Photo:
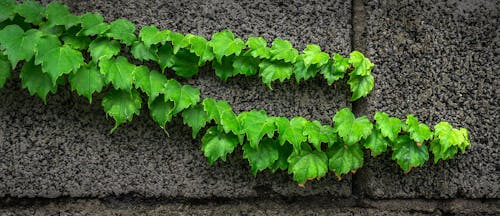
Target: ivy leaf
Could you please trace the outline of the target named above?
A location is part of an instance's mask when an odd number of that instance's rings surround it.
[[[174,102],[175,107],[173,113],[174,115],[184,110],[193,105],[197,104],[200,100],[200,90],[189,85],[182,85],[177,81],[173,79],[169,79],[164,86],[165,88],[165,99],[167,99]]]
[[[354,101],[358,100],[359,98],[364,97],[370,93],[374,86],[374,79],[372,75],[362,76],[355,75],[354,73],[351,73],[348,82],[349,86],[350,84],[350,89],[352,93],[351,102]]]
[[[81,67],[75,72],[70,74],[68,78],[72,91],[76,91],[79,95],[87,97],[90,103],[92,103],[92,94],[95,92],[100,92],[103,88],[105,84],[104,79],[102,75],[95,64],[96,63],[90,63],[92,64],[85,65]]]
[[[183,34],[176,32],[170,32],[169,37],[173,45],[173,53],[175,54],[179,53],[178,52],[181,48],[185,48],[189,46],[189,40]]]
[[[364,57],[364,56],[361,52],[357,51],[354,51],[350,53],[349,63],[352,64],[352,65],[354,69],[351,73],[355,75],[360,76],[362,77],[371,75],[371,71],[374,66],[374,64],[370,62],[370,60],[369,59]]]
[[[208,98],[203,101],[203,106],[208,115],[211,120],[213,119],[219,127],[222,127],[225,133],[233,132],[234,134],[239,135],[241,130],[239,121],[238,121],[237,117],[232,110],[231,106],[225,101],[217,101],[212,98]]]
[[[88,49],[90,42],[91,44],[91,40],[89,37],[83,36],[78,36],[77,34],[80,29],[80,28],[75,26],[73,27],[72,27],[66,31],[60,36],[61,40],[63,40],[65,45],[67,45],[72,48],[78,50],[84,50]]]
[[[43,21],[45,14],[45,7],[38,2],[32,1],[26,1],[16,6],[18,7],[16,7],[15,11],[21,16],[25,18],[25,22],[31,23],[37,25],[41,24]],[[0,14],[4,14],[3,13],[0,8]],[[6,6],[1,6],[4,7]],[[0,19],[1,21],[1,16]]]
[[[233,134],[219,132],[215,126],[211,126],[207,131],[203,137],[201,141],[203,142],[201,147],[204,154],[207,158],[211,166],[218,159],[226,160],[226,155],[232,153],[234,149],[238,144],[238,137]]]
[[[135,86],[140,88],[143,92],[147,94],[149,98],[149,103],[155,100],[160,94],[164,94],[166,93],[165,86],[168,80],[167,79],[164,75],[155,70],[138,70],[135,75]]]
[[[286,62],[292,63],[293,64],[298,56],[299,55],[297,50],[293,48],[292,44],[288,41],[277,38],[273,41],[272,46],[270,51],[272,56],[271,60],[283,60]]]
[[[173,116],[174,106],[174,102],[165,100],[163,97],[157,97],[154,99],[149,98],[149,106],[150,114],[152,118],[155,122],[159,124],[162,129],[165,129],[167,123],[171,120]]]
[[[72,48],[67,45],[62,46],[57,48],[52,49],[45,54],[41,58],[42,64],[42,68],[44,72],[48,73],[51,78],[55,86],[55,84],[58,78],[64,74],[68,74],[72,71],[76,71],[84,64],[84,60],[81,52]]]
[[[28,31],[24,32],[22,28],[17,25],[9,25],[0,30],[0,48],[5,49],[4,54],[8,56],[13,70],[19,61],[24,60],[29,61],[34,55],[37,42],[41,36],[41,32],[33,29]]]
[[[246,76],[250,76],[256,74],[258,70],[260,61],[256,58],[248,56],[236,56],[232,65],[232,67],[234,71],[234,73],[242,74]]]
[[[238,120],[241,124],[242,132],[246,133],[247,137],[249,141],[249,146],[252,148],[257,148],[262,138],[266,135],[271,139],[274,135],[275,128],[274,119],[268,117],[265,111],[259,110],[261,111],[251,110],[253,111],[239,113]]]
[[[119,40],[123,43],[128,46],[132,45],[135,40],[136,42],[135,29],[136,31],[136,26],[131,22],[127,20],[123,19],[118,19],[110,23],[110,28],[106,34],[107,37],[113,38]]]
[[[117,58],[113,58],[108,60],[103,58],[99,63],[100,68],[100,72],[104,75],[106,82],[111,82],[116,89],[128,90],[132,89],[135,78],[135,74],[140,70],[149,70],[144,66],[138,67],[128,62],[126,58],[122,56],[118,56]]]
[[[429,156],[428,151],[426,145],[419,145],[407,135],[399,136],[392,148],[393,152],[392,159],[396,161],[407,174],[413,167],[421,166],[428,160]]]
[[[119,125],[125,122],[133,120],[133,115],[139,115],[141,107],[142,102],[140,94],[134,88],[129,91],[111,89],[104,97],[102,103],[103,108],[107,115],[112,117],[115,121],[115,126],[112,128],[111,133],[115,131]]]
[[[15,15],[16,9],[16,1],[14,0],[4,0],[0,1],[0,22],[2,22],[8,19],[13,19]]]
[[[22,88],[27,88],[31,96],[35,94],[40,97],[45,104],[46,102],[46,97],[49,92],[57,92],[57,85],[53,84],[51,79],[49,75],[43,72],[42,71],[40,65],[34,65],[32,60],[24,63],[23,68],[22,66],[20,76],[21,80]]]
[[[312,44],[308,44],[310,45],[307,45],[303,52],[303,60],[305,68],[307,69],[313,64],[314,64],[318,67],[320,67],[325,64],[329,62],[330,56],[326,53],[321,51],[321,50],[320,46]]]
[[[224,30],[224,31],[216,33],[212,36],[211,41],[207,43],[213,48],[213,52],[216,59],[217,59],[218,63],[222,63],[221,61],[223,56],[228,56],[233,54],[238,55],[240,54],[242,50],[245,46],[244,42],[240,39],[239,38],[235,38],[232,32],[228,30]]]
[[[441,122],[434,126],[435,131],[434,133],[439,141],[439,143],[441,146],[441,152],[446,152],[450,147],[455,146],[460,147],[460,148],[464,153],[466,147],[470,145],[470,142],[468,138],[468,132],[465,128],[457,129],[453,128],[448,122]]]
[[[249,55],[255,58],[266,59],[270,59],[271,57],[271,48],[267,47],[267,43],[265,39],[261,37],[249,37],[246,43],[249,49],[247,52]]]
[[[276,148],[278,148],[278,153],[279,155],[277,160],[269,167],[272,173],[276,172],[278,169],[284,171],[288,169],[288,159],[291,154],[293,151],[293,146],[288,143],[284,145],[280,145]]]
[[[189,34],[185,36],[188,38],[190,46],[190,51],[195,54],[199,57],[198,66],[200,66],[204,65],[206,61],[211,61],[214,59],[214,55],[211,46],[209,46],[208,41],[203,37]]]
[[[170,31],[169,30],[165,30],[161,31],[155,26],[154,25],[150,25],[150,26],[143,27],[140,31],[139,36],[140,40],[143,42],[146,47],[150,47],[152,45],[159,44],[163,44],[168,40],[169,40]]]
[[[322,125],[319,121],[315,120],[311,122],[307,122],[303,132],[304,135],[307,136],[308,141],[314,146],[316,150],[321,151],[322,151],[321,147],[321,143],[327,143],[330,145],[328,146],[335,144],[333,143],[337,142],[337,138],[334,131],[332,127],[328,125]]]
[[[264,83],[271,89],[272,89],[271,84],[272,81],[279,80],[282,82],[286,79],[290,78],[292,74],[292,66],[289,64],[282,62],[276,62],[264,60],[259,65],[260,71],[260,75],[262,78],[263,83]]]
[[[104,38],[97,38],[89,44],[89,51],[92,58],[95,62],[97,62],[101,60],[107,60],[118,54],[120,51],[121,46],[120,45],[117,41]]]
[[[349,146],[353,145],[362,139],[366,139],[372,132],[373,125],[366,116],[358,117],[360,118],[355,118],[354,114],[347,108],[344,108],[337,112],[333,118],[334,124],[334,131],[338,133],[339,135],[344,141]]]
[[[444,147],[439,141],[439,139],[434,139],[430,144],[430,150],[434,155],[434,163],[436,163],[440,160],[444,160],[451,159],[458,151],[458,147],[456,146],[451,146],[446,149],[444,149]]]
[[[199,67],[197,65],[197,61],[198,63],[199,59],[195,54],[191,53],[187,50],[181,50],[174,55],[173,64],[172,68],[176,73],[177,75],[185,78],[189,78],[197,74],[198,72]]]
[[[307,136],[303,132],[308,122],[305,118],[301,117],[295,117],[289,121],[287,118],[282,117],[278,117],[274,119],[279,133],[278,139],[279,139],[281,145],[283,145],[286,141],[290,143],[294,146],[294,152],[302,150],[301,144],[307,140]]]
[[[210,118],[209,118],[207,113],[203,110],[203,108],[201,104],[197,104],[197,105],[192,106],[184,111],[182,113],[183,122],[192,128],[192,135],[193,139],[195,139],[201,128],[205,127],[206,123],[210,121]]]
[[[394,117],[390,117],[384,112],[376,112],[375,116],[374,114],[374,118],[376,121],[376,128],[380,130],[381,134],[386,137],[390,140],[394,142],[402,128],[403,124],[400,119]]]
[[[8,60],[7,56],[4,55],[0,53],[0,90],[5,85],[6,81],[10,78],[11,74],[11,66],[9,61]]]
[[[248,159],[253,175],[256,176],[257,172],[258,172],[270,167],[279,159],[278,144],[275,140],[268,138],[264,138],[260,144],[256,146],[252,146],[251,144],[247,144],[243,145],[243,158]]]
[[[432,133],[428,126],[417,121],[419,120],[412,115],[408,115],[407,118],[406,122],[406,126],[404,126],[404,130],[408,132],[410,134],[410,138],[414,140],[415,142],[423,144],[427,139],[428,140],[432,138]]]
[[[157,48],[153,46],[151,47],[146,46],[144,43],[138,42],[134,42],[131,52],[134,57],[135,58],[139,60],[146,61],[150,60],[157,61],[158,59],[157,52]]]
[[[104,23],[104,18],[101,14],[95,13],[86,13],[80,17],[82,28],[77,34],[78,35],[93,36],[98,35],[96,36],[100,36],[102,35],[110,29],[110,25],[106,23]]]
[[[175,63],[176,59],[173,53],[173,49],[171,45],[169,44],[165,44],[158,49],[158,63],[160,66],[162,70],[163,73],[167,67],[169,68],[173,67],[174,63]]]
[[[311,78],[316,76],[316,75],[319,70],[315,65],[309,66],[311,67],[306,67],[304,63],[304,60],[301,59],[303,57],[299,57],[299,60],[298,60],[295,62],[293,70],[297,83],[299,83],[301,79],[307,80]]]
[[[303,186],[307,181],[316,178],[320,178],[326,175],[326,173],[328,170],[328,159],[327,155],[323,152],[315,151],[311,151],[310,147],[308,148],[303,148],[299,153],[295,151],[292,153],[288,159],[289,167],[289,173],[293,173],[293,179],[301,185]]]
[[[77,16],[70,13],[68,6],[65,5],[59,2],[50,2],[46,7],[47,26],[52,27],[58,25],[65,26],[67,30],[68,29],[72,26],[74,26],[80,23],[80,18]]]
[[[223,57],[224,61],[222,61],[222,63],[215,61],[212,62],[212,67],[214,68],[216,76],[220,78],[221,80],[226,81],[230,77],[237,75],[237,72],[234,70],[233,65],[233,58],[231,57]]]
[[[363,166],[363,157],[364,153],[363,152],[360,144],[351,145],[349,146],[341,142],[337,142],[339,143],[334,144],[331,150],[333,153],[329,159],[329,169],[335,172],[335,175],[340,179],[342,175],[350,172],[354,172]]]
[[[364,144],[364,147],[369,149],[371,150],[371,154],[374,158],[375,157],[386,151],[388,146],[390,145],[389,140],[383,136],[381,132],[377,130],[373,130],[372,134],[368,137]]]
[[[335,81],[344,78],[344,76],[348,69],[350,65],[349,62],[349,58],[345,58],[341,55],[339,54],[335,54],[333,58],[334,60],[333,62],[331,61],[321,67],[321,72],[324,76],[327,81],[328,85],[330,85]]]

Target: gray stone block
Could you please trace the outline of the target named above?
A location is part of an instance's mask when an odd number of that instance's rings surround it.
[[[498,97],[499,93],[499,76],[500,66],[499,49],[500,41],[498,28],[500,5],[499,1],[484,1],[469,0],[440,2],[430,1],[365,1],[367,17],[366,30],[366,53],[376,65],[374,72],[375,80],[375,89],[367,99],[359,104],[365,114],[373,117],[374,111],[383,111],[403,119],[408,114],[415,114],[421,122],[434,125],[440,121],[447,121],[456,127],[469,128],[472,146],[464,155],[460,155],[454,159],[434,164],[430,161],[422,168],[417,168],[405,175],[390,158],[389,154],[373,159],[367,159],[365,166],[357,174],[355,184],[360,191],[373,198],[412,198],[416,197],[437,198],[463,197],[470,198],[500,198],[500,192],[500,149],[498,144],[500,131],[498,127],[500,109]]]

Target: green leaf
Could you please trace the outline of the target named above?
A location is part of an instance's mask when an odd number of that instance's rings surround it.
[[[113,117],[115,121],[115,126],[112,128],[111,133],[115,131],[119,125],[123,123],[128,121],[132,121],[134,114],[139,116],[142,102],[140,94],[134,88],[129,91],[111,89],[104,97],[102,103],[103,108],[107,115]]]
[[[400,119],[394,117],[390,117],[384,112],[376,112],[375,116],[374,114],[374,118],[376,121],[376,128],[380,130],[381,134],[386,137],[390,140],[394,142],[396,139],[402,128],[403,124]]]
[[[143,27],[140,31],[139,36],[140,40],[143,42],[146,47],[150,47],[151,45],[160,44],[164,44],[167,40],[171,39],[169,37],[170,32],[169,30],[165,30],[161,31],[155,26],[154,25],[150,25],[150,26]]]
[[[217,101],[212,98],[208,98],[203,101],[203,105],[204,109],[207,113],[210,119],[213,119],[220,129],[221,126],[225,133],[233,132],[234,134],[239,135],[241,130],[239,121],[238,121],[237,117],[232,110],[231,106],[225,101],[221,100],[222,101]]]
[[[117,19],[110,24],[110,28],[106,34],[107,37],[110,37],[119,40],[123,43],[128,46],[132,45],[136,40],[136,37],[135,32],[136,28],[134,24],[131,22],[127,20],[123,19]]]
[[[272,46],[270,51],[272,56],[271,60],[283,60],[286,62],[292,63],[293,64],[298,56],[299,55],[297,50],[293,48],[292,44],[288,41],[277,38],[273,41]]]
[[[157,47],[154,46],[150,47],[147,46],[143,43],[139,42],[135,42],[132,47],[132,50],[131,50],[133,57],[139,60],[146,61],[151,60],[156,61],[158,60],[157,51]]]
[[[232,67],[234,71],[234,73],[242,74],[246,76],[249,76],[254,75],[258,72],[260,60],[256,58],[248,56],[236,56],[232,65]]]
[[[212,61],[214,59],[214,55],[211,46],[209,46],[208,41],[203,37],[189,34],[185,36],[188,38],[190,45],[190,52],[195,53],[199,58],[198,66],[202,66],[203,65],[208,61]]]
[[[293,179],[301,185],[303,186],[307,181],[325,176],[328,170],[328,159],[327,155],[323,152],[316,151],[312,151],[306,148],[301,150],[300,153],[294,151],[288,159],[289,165],[289,173],[293,173]]]
[[[49,92],[53,92],[57,91],[57,85],[53,84],[49,75],[42,72],[41,67],[33,64],[33,61],[29,61],[24,63],[20,73],[21,83],[23,88],[27,88],[31,96],[32,95],[37,95],[41,98],[44,103],[46,103],[46,97]]]
[[[25,18],[25,22],[31,23],[37,25],[41,24],[43,21],[45,14],[45,7],[38,2],[32,1],[26,1],[16,6],[16,12],[21,16]],[[0,14],[2,14],[3,13],[0,8]]]
[[[105,84],[104,79],[97,66],[94,62],[90,64],[81,67],[75,72],[70,74],[68,78],[72,91],[76,91],[79,95],[87,97],[90,103],[92,103],[92,94],[95,92],[101,92]]]
[[[41,32],[33,29],[24,32],[22,28],[17,25],[9,25],[0,30],[0,48],[5,49],[4,54],[8,56],[13,70],[19,61],[24,60],[29,61],[34,55],[37,42],[41,36]]]
[[[458,147],[456,146],[451,146],[446,149],[444,149],[444,147],[439,141],[439,139],[434,139],[430,144],[430,150],[434,155],[434,163],[436,163],[440,160],[445,160],[450,159],[454,156],[455,156],[458,151]]]
[[[117,58],[106,59],[102,59],[99,63],[100,68],[100,72],[104,75],[106,82],[111,82],[116,89],[128,90],[132,89],[135,78],[136,72],[142,70],[149,70],[144,66],[139,67],[132,64],[128,62],[126,58],[122,56],[118,56]]]
[[[138,70],[135,75],[135,86],[139,88],[145,93],[147,94],[149,98],[149,102],[151,102],[157,98],[160,94],[164,94],[166,93],[165,86],[168,80],[167,79],[164,75],[155,70],[150,71],[148,70]]]
[[[97,35],[98,36],[104,35],[104,33],[108,31],[110,29],[110,25],[104,22],[104,18],[101,14],[95,13],[86,13],[80,17],[81,21],[82,28],[80,32],[77,33],[77,35],[93,36]]]
[[[201,128],[205,127],[206,123],[210,121],[210,118],[209,118],[207,113],[203,110],[203,108],[201,104],[197,104],[197,105],[192,106],[184,111],[182,113],[183,122],[187,125],[191,127],[193,129],[192,134],[193,139],[195,139]]]
[[[450,147],[455,146],[459,147],[462,151],[463,152],[464,152],[466,147],[470,145],[470,142],[468,138],[468,132],[465,128],[457,129],[453,128],[448,122],[441,122],[434,126],[435,131],[434,133],[439,141],[439,143],[441,146],[441,150],[442,152],[446,152]]]
[[[90,43],[89,47],[89,51],[91,56],[93,60],[97,62],[101,60],[107,60],[118,54],[120,51],[121,46],[120,45],[117,41],[104,38],[98,38],[96,39]]]
[[[428,151],[426,145],[417,145],[417,143],[408,136],[406,135],[398,137],[392,148],[393,152],[392,159],[397,161],[400,166],[406,173],[410,171],[413,167],[421,166],[428,160],[429,156]]]
[[[181,48],[187,48],[189,45],[189,40],[183,34],[176,32],[170,32],[169,37],[173,45],[173,53],[176,55]]]
[[[365,139],[372,133],[373,125],[366,116],[358,117],[360,118],[355,118],[354,114],[347,108],[344,108],[339,111],[336,114],[333,118],[334,124],[334,131],[338,133],[339,135],[344,141],[349,146],[353,145],[362,139]]]
[[[403,129],[409,133],[410,134],[410,138],[414,140],[415,142],[423,144],[427,139],[428,140],[432,138],[432,133],[428,126],[417,121],[419,120],[412,115],[408,115],[407,117],[406,124]]]
[[[257,172],[258,172],[270,167],[279,159],[278,144],[275,140],[268,138],[264,138],[261,143],[257,146],[252,146],[248,143],[243,146],[243,158],[248,159],[253,175],[256,176]]]
[[[239,113],[238,120],[240,122],[242,131],[246,134],[251,148],[257,148],[262,138],[266,135],[271,139],[274,135],[275,128],[274,119],[268,117],[265,111],[259,110],[261,111],[251,110],[253,111]]]
[[[334,131],[332,127],[328,125],[322,125],[319,121],[315,120],[311,122],[307,122],[303,132],[304,135],[307,136],[308,141],[314,146],[316,150],[321,151],[322,151],[321,147],[321,143],[327,143],[330,145],[338,141]]]
[[[6,81],[10,78],[11,74],[11,66],[9,61],[8,60],[7,56],[4,55],[0,53],[0,90],[5,85]]]
[[[204,154],[208,159],[209,163],[212,165],[216,160],[220,158],[224,161],[226,160],[226,155],[232,153],[234,149],[238,144],[238,137],[232,134],[230,134],[219,132],[215,126],[211,126],[207,131],[203,137],[201,141],[203,142],[201,147]]]
[[[2,22],[8,19],[13,19],[15,15],[16,9],[16,1],[14,0],[1,0],[0,3],[0,22]]]
[[[216,59],[217,59],[218,63],[222,63],[221,61],[223,56],[228,56],[233,54],[238,55],[239,55],[242,50],[245,46],[244,42],[240,39],[239,38],[235,38],[232,32],[228,30],[224,30],[224,31],[216,33],[213,35],[210,42],[208,42],[211,47],[213,48],[213,52]]]
[[[354,172],[363,166],[363,157],[364,153],[363,152],[360,144],[353,145],[349,146],[341,142],[334,144],[332,150],[333,153],[329,159],[329,169],[335,172],[336,176],[340,179],[342,175],[350,172]]]
[[[70,13],[68,6],[65,5],[59,2],[50,2],[46,7],[47,26],[52,27],[58,25],[65,26],[68,30],[71,26],[75,26],[81,22],[79,17]]]
[[[173,53],[173,49],[171,45],[169,44],[165,44],[158,49],[158,63],[160,66],[163,72],[164,72],[167,67],[169,68],[173,67],[174,63],[175,63],[176,59]]]
[[[353,65],[354,70],[350,73],[358,76],[362,76],[362,77],[371,75],[371,71],[374,66],[374,64],[370,62],[370,60],[364,57],[364,56],[361,52],[357,51],[354,51],[350,53],[349,63]]]
[[[272,81],[279,80],[282,82],[286,79],[290,78],[292,74],[292,67],[290,64],[282,62],[278,62],[263,60],[259,65],[260,71],[260,75],[262,78],[263,83],[264,83],[271,89],[272,89],[271,84]]]
[[[329,62],[330,56],[326,53],[321,51],[321,50],[320,46],[312,44],[308,44],[310,45],[307,45],[303,52],[303,60],[305,68],[307,69],[313,64],[314,64],[318,67],[320,67],[325,64]]]
[[[69,46],[74,49],[80,50],[84,50],[88,49],[90,42],[91,44],[91,40],[89,37],[85,36],[77,36],[78,31],[80,31],[80,28],[75,26],[64,32],[60,37],[64,42],[64,44]]]
[[[176,72],[176,75],[186,78],[190,78],[198,73],[199,66],[198,68],[197,62],[199,62],[199,58],[194,54],[188,51],[183,49],[178,52],[174,56],[172,69]]]
[[[84,63],[84,60],[81,52],[77,50],[73,49],[67,45],[62,46],[57,48],[52,49],[45,54],[41,57],[42,63],[42,68],[44,72],[48,73],[51,78],[53,83],[55,84],[57,79],[64,74],[68,74],[73,71],[77,71]]]
[[[273,173],[279,169],[284,171],[288,169],[288,159],[291,154],[293,151],[293,146],[288,143],[284,145],[280,145],[277,147],[278,149],[279,156],[277,160],[271,165],[270,169]]]
[[[265,39],[261,37],[249,37],[246,43],[249,49],[247,52],[250,55],[255,58],[266,59],[270,59],[271,57],[271,48],[267,47],[267,43]]]
[[[354,101],[358,100],[359,98],[364,97],[370,93],[374,86],[374,79],[372,75],[362,76],[355,75],[354,73],[351,73],[348,82],[349,86],[350,84],[350,89],[352,93],[351,102]]]
[[[184,110],[193,105],[197,104],[200,100],[200,90],[189,85],[182,85],[174,79],[168,80],[164,86],[165,88],[165,99],[167,99],[174,102],[175,106],[174,111],[174,115]]]
[[[220,78],[221,80],[226,81],[230,77],[237,75],[237,72],[234,70],[233,65],[233,58],[231,57],[223,57],[223,59],[222,63],[215,61],[212,62],[212,66],[215,71],[216,76]]]
[[[38,43],[36,46],[35,57],[35,64],[39,65],[43,63],[43,58],[46,53],[53,49],[56,49],[62,46],[61,42],[60,42],[58,37],[55,35],[44,35],[39,38]]]
[[[335,81],[344,78],[344,76],[348,69],[350,65],[349,62],[349,58],[344,58],[339,54],[335,54],[333,58],[334,60],[333,62],[331,61],[321,67],[321,72],[324,76],[327,81],[328,85],[330,85]]]
[[[373,130],[372,134],[368,137],[363,146],[371,150],[371,154],[374,158],[375,157],[386,151],[388,146],[390,145],[389,140],[383,136],[381,132],[377,130]]]
[[[307,80],[311,78],[316,76],[319,69],[314,65],[309,66],[311,67],[306,67],[303,60],[299,58],[301,60],[298,60],[295,62],[293,70],[297,83],[299,83],[301,79]]]
[[[165,100],[164,98],[160,96],[161,97],[156,97],[156,99],[149,99],[149,106],[150,114],[152,118],[155,122],[159,124],[162,129],[165,129],[167,123],[171,120],[173,116],[174,106],[174,102]]]
[[[295,117],[289,121],[287,118],[282,117],[278,117],[274,119],[279,133],[278,139],[279,139],[281,145],[283,145],[286,141],[292,144],[294,148],[294,152],[302,150],[301,144],[307,140],[307,136],[303,134],[308,121],[302,117]]]

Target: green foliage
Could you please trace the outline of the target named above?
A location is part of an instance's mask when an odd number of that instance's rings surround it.
[[[223,80],[241,74],[246,76],[259,75],[270,89],[273,81],[285,82],[294,75],[297,82],[322,74],[329,85],[348,76],[353,102],[365,96],[373,89],[374,79],[371,73],[374,65],[358,51],[354,51],[347,57],[337,54],[330,55],[324,52],[316,45],[308,45],[301,54],[287,40],[275,39],[269,48],[267,41],[261,37],[250,37],[245,43],[228,30],[214,34],[210,41],[200,36],[161,30],[154,26],[145,26],[136,37],[134,23],[124,19],[119,19],[107,24],[101,14],[89,13],[78,16],[72,15],[64,4],[54,2],[44,6],[37,2],[29,1],[19,4],[12,0],[0,0],[0,88],[4,86],[18,64],[22,65],[20,72],[21,84],[32,95],[37,95],[45,103],[49,92],[55,93],[67,80],[72,90],[92,102],[93,95],[105,91],[102,106],[107,116],[111,116],[116,121],[111,133],[120,125],[131,120],[141,112],[143,97],[147,99],[148,111],[154,121],[166,131],[167,123],[177,116],[192,129],[192,137],[196,138],[200,131],[204,131],[201,148],[211,165],[218,159],[223,160],[241,144],[244,158],[248,160],[253,174],[268,169],[273,172],[286,169],[302,187],[309,180],[322,178],[330,169],[340,178],[349,172],[353,173],[363,165],[363,148],[370,149],[372,157],[388,152],[406,173],[414,167],[421,166],[429,159],[428,149],[433,153],[435,162],[452,158],[459,150],[463,153],[471,145],[466,128],[455,129],[445,121],[434,126],[434,131],[409,114],[405,122],[378,111],[373,117],[375,125],[365,116],[357,118],[348,108],[341,109],[333,117],[333,125],[323,124],[316,120],[310,121],[302,117],[288,118],[268,115],[262,109],[235,113],[227,101],[204,98],[202,103],[199,89],[163,75],[167,69],[175,71],[175,76],[190,78],[196,75],[200,67],[208,63],[215,69],[216,76]],[[163,72],[152,70],[145,66],[137,66],[120,54],[121,50],[130,51],[135,60],[157,62]]]

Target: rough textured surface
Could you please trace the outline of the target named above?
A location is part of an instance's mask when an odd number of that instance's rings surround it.
[[[286,173],[272,174],[265,172],[254,178],[251,174],[248,163],[241,158],[241,150],[232,155],[226,163],[219,162],[211,168],[200,150],[200,141],[191,139],[191,130],[177,118],[167,129],[169,136],[153,123],[146,110],[131,123],[122,126],[113,134],[108,134],[114,122],[106,118],[100,104],[100,95],[91,105],[84,99],[69,92],[68,88],[60,88],[58,94],[49,96],[45,106],[38,98],[29,96],[26,90],[21,89],[19,78],[10,81],[0,95],[3,100],[0,107],[0,196],[25,197],[100,197],[127,194],[136,194],[146,197],[186,197],[195,198],[228,197],[327,195],[342,197],[351,195],[350,176],[340,182],[331,174],[319,182],[309,184],[305,189],[299,188]],[[290,40],[299,47],[304,47],[306,43],[319,43],[328,50],[349,51],[350,4],[339,1],[327,1],[319,2],[313,6],[299,2],[284,4],[278,2],[254,1],[227,3],[220,1],[200,1],[196,2],[176,1],[167,2],[137,1],[69,1],[72,11],[80,13],[92,11],[103,13],[109,21],[121,17],[131,19],[139,26],[154,24],[165,28],[207,36],[216,31],[226,28],[232,29],[238,36],[262,35],[269,39],[279,36]],[[204,97],[209,96],[230,101],[236,112],[253,109],[264,109],[273,115],[302,116],[330,123],[335,110],[348,105],[348,90],[345,84],[327,86],[325,81],[318,78],[299,85],[291,81],[281,84],[273,84],[273,91],[266,88],[257,77],[248,78],[242,77],[230,79],[227,83],[220,81],[208,68],[197,77],[183,81],[199,87]],[[317,101],[321,98],[321,106]]]
[[[360,103],[361,111],[372,116],[375,111],[384,111],[401,118],[413,112],[422,122],[433,125],[440,121],[447,121],[456,127],[464,127],[469,129],[473,147],[455,159],[435,164],[429,161],[424,168],[417,168],[405,175],[387,155],[373,159],[367,159],[365,167],[357,173],[355,185],[358,190],[373,198],[413,198],[417,197],[436,198],[464,197],[469,198],[500,198],[500,149],[498,144],[500,131],[498,127],[500,108],[499,99],[500,91],[499,84],[500,59],[499,51],[500,39],[498,25],[499,21],[500,1],[449,1],[437,3],[433,1],[365,1],[367,20],[365,34],[368,42],[364,48],[367,55],[372,58],[376,66],[374,74],[376,80],[375,89],[364,103]]]
[[[172,202],[168,200],[114,199],[72,199],[38,200],[39,201],[13,199],[0,202],[0,215],[7,215],[399,215],[491,215],[500,214],[500,201],[459,200],[437,201],[421,200],[387,200],[381,201],[367,200],[335,199],[320,197],[313,199],[308,198],[292,200],[271,199],[247,200],[222,200],[202,202],[185,201],[177,202]]]

